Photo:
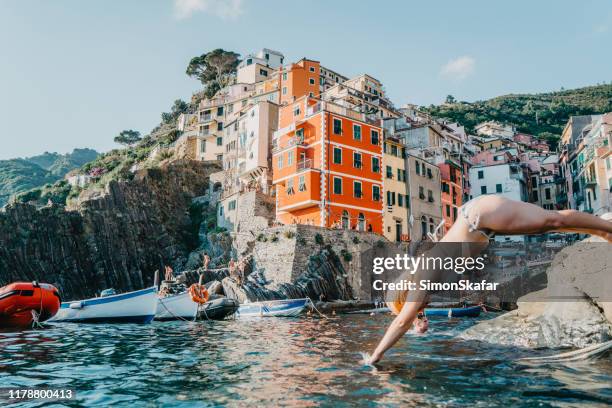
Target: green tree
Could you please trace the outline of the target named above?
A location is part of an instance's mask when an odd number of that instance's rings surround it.
[[[170,112],[163,112],[161,116],[163,123],[169,123],[173,122],[177,120],[180,114],[184,113],[188,113],[189,109],[189,104],[184,101],[180,99],[174,100],[174,102]]]
[[[140,132],[133,130],[123,130],[119,135],[114,138],[114,142],[128,146],[131,146],[141,140]]]
[[[237,66],[240,62],[240,55],[234,52],[221,49],[216,49],[191,59],[186,70],[187,75],[198,79],[204,85],[206,97],[212,97],[220,89],[228,85],[235,75]]]
[[[445,98],[445,103],[449,104],[453,104],[456,103],[456,99],[455,97],[451,95],[447,95],[446,100]]]

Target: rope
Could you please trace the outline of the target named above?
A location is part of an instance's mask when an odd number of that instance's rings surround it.
[[[330,319],[326,315],[320,312],[316,307],[314,303],[311,298],[307,297],[313,309],[322,317],[326,319]]]
[[[184,321],[188,322],[191,321],[184,318],[181,316],[176,315],[167,308],[162,298],[159,299],[159,300],[161,304],[168,313],[175,318]],[[197,317],[197,314],[196,315]]]

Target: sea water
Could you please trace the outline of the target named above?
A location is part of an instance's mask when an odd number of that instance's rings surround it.
[[[0,332],[0,386],[22,388],[41,387],[76,390],[76,400],[63,402],[66,406],[137,407],[144,406],[187,407],[237,405],[244,406],[446,406],[602,406],[612,403],[612,364],[609,356],[577,363],[530,366],[518,364],[516,360],[522,357],[551,354],[550,350],[537,351],[496,346],[485,343],[458,339],[456,335],[480,319],[431,319],[429,332],[424,335],[408,334],[385,358],[377,368],[363,365],[362,353],[372,351],[392,317],[384,315],[338,315],[327,320],[319,318],[262,318],[216,322],[169,322],[146,325],[86,325],[64,324],[45,329],[16,332]],[[18,406],[40,406],[40,402],[27,402]]]

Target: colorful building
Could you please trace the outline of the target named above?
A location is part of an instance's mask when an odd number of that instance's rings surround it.
[[[383,221],[383,235],[392,242],[406,242],[410,241],[410,228],[409,219],[410,195],[407,173],[406,148],[397,138],[391,137],[385,137],[383,153],[383,188],[385,203]]]
[[[382,159],[382,133],[380,127],[366,121],[364,115],[338,105],[311,97],[317,91],[310,80],[318,74],[318,63],[302,59],[303,65],[294,64],[280,84],[288,90],[281,94],[281,102],[286,104],[280,108],[279,121],[280,130],[275,133],[273,144],[273,180],[276,190],[276,219],[285,224],[297,223],[371,231],[382,234],[382,209],[383,205],[381,165]],[[293,92],[301,92],[301,96],[293,95]]]

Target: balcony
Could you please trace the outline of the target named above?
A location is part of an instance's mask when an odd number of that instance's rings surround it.
[[[212,114],[208,114],[210,115],[201,115],[200,118],[200,123],[205,123],[210,122],[214,120],[216,120],[215,119]]]
[[[597,186],[597,184],[598,184],[595,176],[589,175],[585,177],[585,186],[588,187],[592,187],[590,188]]]
[[[298,161],[296,165],[296,172],[305,171],[313,168],[313,163],[312,159],[307,159],[299,161]]]

